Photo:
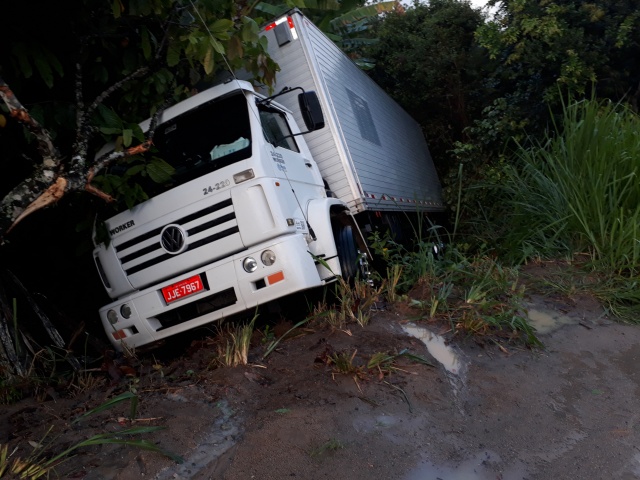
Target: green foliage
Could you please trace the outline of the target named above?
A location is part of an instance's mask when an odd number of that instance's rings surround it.
[[[640,45],[629,36],[631,30],[640,28],[640,16],[632,3],[615,1],[600,4],[582,0],[551,0],[542,2],[517,0],[504,0],[497,16],[479,28],[476,35],[479,42],[499,64],[492,76],[500,95],[507,103],[508,107],[504,113],[507,121],[521,122],[527,119],[529,132],[535,134],[545,131],[548,109],[544,102],[552,107],[552,113],[561,110],[562,97],[568,92],[581,96],[595,89],[598,96],[618,100],[624,97],[637,108],[638,97],[637,82],[640,66],[630,59],[640,56]]]
[[[450,244],[436,255],[433,247],[442,244],[437,236],[433,241],[415,240],[415,249],[409,250],[387,237],[373,236],[372,249],[386,260],[391,270],[400,265],[400,279],[397,283],[400,290],[406,292],[405,298],[413,306],[425,312],[427,317],[450,323],[452,330],[464,334],[479,336],[490,335],[496,338],[504,338],[510,341],[519,341],[532,346],[540,345],[532,327],[528,324],[522,305],[524,289],[519,283],[517,269],[504,266],[495,258],[480,254],[471,255],[463,253],[461,246]]]
[[[426,4],[417,4],[403,12],[399,11],[387,14],[374,30],[374,35],[379,41],[366,49],[365,57],[371,58],[375,66],[368,74],[416,119],[425,132],[432,155],[440,172],[446,172],[450,166],[448,153],[455,141],[464,141],[468,138],[464,131],[480,113],[491,94],[491,86],[485,83],[493,67],[486,54],[475,42],[474,33],[483,21],[483,14],[468,3],[455,0],[434,0]]]
[[[169,182],[175,173],[175,169],[161,158],[154,156],[132,156],[121,162],[115,174],[107,172],[94,178],[94,184],[104,192],[116,198],[127,208],[131,208],[138,203],[149,198],[148,189],[143,187],[139,182],[149,179],[152,183],[161,184]]]
[[[562,120],[544,141],[529,147],[523,146],[517,151],[518,163],[505,166],[500,185],[493,185],[494,190],[501,192],[495,209],[489,212],[485,229],[506,259],[512,262],[521,262],[537,258],[569,258],[597,272],[597,280],[590,290],[607,305],[611,312],[632,321],[640,310],[640,300],[637,285],[640,268],[640,181],[640,117],[624,105],[592,99],[572,102],[565,106]]]
[[[517,152],[519,164],[507,167],[504,188],[508,201],[502,208],[503,214],[506,206],[509,214],[504,233],[504,244],[509,252],[517,256],[512,259],[521,261],[534,257],[565,256],[588,253],[592,264],[599,269],[620,274],[637,275],[640,264],[640,117],[623,106],[594,100],[584,100],[567,104],[561,124],[547,136],[547,140],[529,148],[523,147]]]

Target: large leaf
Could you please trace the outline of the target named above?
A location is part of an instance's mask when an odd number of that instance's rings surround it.
[[[181,50],[179,46],[175,44],[171,44],[167,51],[167,56],[166,58],[168,67],[173,67],[177,65],[180,61],[180,56]]]
[[[375,17],[381,13],[394,11],[393,10],[396,4],[396,1],[388,1],[362,7],[352,10],[330,21],[331,26],[335,29],[355,23],[363,19]]]
[[[147,28],[143,27],[141,31],[141,44],[143,53],[145,60],[150,60],[151,56],[151,44],[149,36],[149,32]]]
[[[169,181],[175,173],[175,169],[169,164],[165,161],[157,157],[153,157],[151,161],[147,166],[146,171],[150,178],[155,182],[161,184]]]
[[[289,10],[288,6],[280,4],[281,5],[273,5],[261,2],[254,7],[254,9],[271,15],[275,17],[283,14]]]

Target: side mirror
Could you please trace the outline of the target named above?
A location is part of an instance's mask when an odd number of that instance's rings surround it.
[[[320,102],[315,91],[306,91],[298,95],[299,106],[306,126],[309,132],[324,128],[325,124]]]

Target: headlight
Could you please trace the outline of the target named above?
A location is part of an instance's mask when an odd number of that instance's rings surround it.
[[[242,264],[245,271],[249,273],[255,272],[258,266],[257,262],[254,258],[250,257],[248,257],[244,259]]]
[[[276,256],[274,252],[270,250],[264,250],[261,255],[261,259],[262,263],[266,266],[270,266],[274,264],[276,260]]]
[[[109,322],[113,325],[117,323],[119,319],[117,314],[115,310],[109,310],[107,313],[107,318]]]
[[[120,309],[120,312],[123,318],[128,319],[130,318],[132,312],[130,306],[127,304],[123,304]]]

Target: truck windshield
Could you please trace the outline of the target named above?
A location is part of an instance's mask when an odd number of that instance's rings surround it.
[[[237,93],[209,102],[160,125],[152,141],[158,152],[152,152],[176,168],[173,179],[167,187],[171,188],[251,156],[251,136],[247,102],[243,93]]]

